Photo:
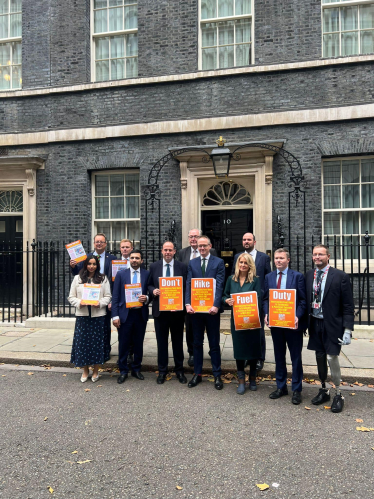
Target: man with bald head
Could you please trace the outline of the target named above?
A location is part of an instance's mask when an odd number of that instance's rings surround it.
[[[270,257],[264,253],[259,251],[255,249],[256,242],[254,234],[250,233],[245,233],[243,236],[242,242],[244,250],[236,255],[235,254],[232,270],[232,274],[234,274],[236,262],[238,258],[243,252],[247,253],[251,255],[255,263],[256,269],[256,274],[259,278],[262,292],[264,295],[264,288],[265,276],[271,272]],[[260,371],[263,367],[264,362],[265,358],[266,350],[265,334],[262,327],[261,336],[261,346],[262,358],[258,360],[257,366],[257,370]],[[263,317],[262,322],[263,324]]]

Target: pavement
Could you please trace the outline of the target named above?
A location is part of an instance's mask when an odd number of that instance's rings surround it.
[[[70,366],[70,355],[73,336],[74,321],[66,328],[28,328],[18,324],[12,324],[0,326],[0,363],[37,365],[48,364],[52,366]],[[342,348],[340,359],[342,370],[342,377],[344,381],[357,381],[374,384],[374,338],[363,334],[363,338],[354,337],[351,344]],[[236,365],[233,357],[232,338],[230,332],[228,319],[223,318],[221,325],[221,345],[222,367],[224,373],[236,372]],[[157,370],[157,346],[154,328],[153,320],[149,320],[144,343],[143,370]],[[307,350],[307,336],[304,340],[303,358],[304,374],[308,378],[317,377],[317,372],[314,352]],[[275,365],[272,341],[269,332],[266,336],[267,350],[266,361],[261,375],[274,375]],[[118,356],[118,350],[117,331],[113,328],[111,360],[104,367],[116,367]],[[211,373],[211,367],[207,343],[204,352],[204,373]],[[187,366],[188,353],[185,345],[185,360],[186,372],[194,371]],[[170,367],[172,367],[172,352],[171,343],[169,342]],[[291,361],[287,351],[287,363],[290,367],[289,371],[291,372]]]
[[[0,413],[0,498],[5,499],[197,499],[271,499],[313,498],[324,499],[367,499],[374,496],[373,454],[374,436],[373,391],[366,388],[344,386],[345,406],[341,414],[332,414],[328,407],[311,405],[310,401],[317,391],[317,386],[304,385],[302,405],[293,406],[290,395],[277,400],[268,399],[275,383],[270,381],[260,382],[256,392],[247,391],[243,396],[236,395],[236,383],[226,384],[221,392],[205,379],[193,390],[179,383],[175,377],[163,385],[157,385],[155,373],[144,372],[145,380],[140,381],[130,377],[123,385],[118,385],[113,375],[104,372],[98,383],[81,383],[79,370],[64,367],[46,368],[14,367],[8,365],[0,366],[0,388],[2,409]],[[259,486],[264,483],[269,488],[261,493]]]

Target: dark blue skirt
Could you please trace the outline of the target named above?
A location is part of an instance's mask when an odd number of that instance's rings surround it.
[[[103,364],[109,357],[109,353],[108,348],[105,344],[105,316],[102,316],[93,318],[88,316],[84,317],[78,316],[76,320],[72,349],[71,358],[70,362],[78,367],[97,364]]]

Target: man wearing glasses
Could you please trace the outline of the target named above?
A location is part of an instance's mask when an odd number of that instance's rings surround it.
[[[188,236],[190,246],[184,248],[179,251],[176,259],[188,266],[192,259],[200,257],[200,253],[198,249],[198,244],[197,242],[202,233],[201,229],[190,229]],[[186,340],[189,357],[188,362],[188,366],[193,367],[194,366],[193,345],[193,332],[191,322],[191,316],[187,313],[185,317],[186,335]],[[211,248],[210,255],[217,256],[216,250],[213,248]]]
[[[112,260],[116,260],[116,257],[106,252],[107,242],[106,236],[102,233],[97,233],[94,238],[94,251],[87,255],[88,260],[93,254],[99,258],[100,266],[100,273],[104,274],[108,279],[111,284],[112,277]],[[111,349],[111,304],[108,304],[105,322],[105,342],[109,353]],[[83,262],[78,263],[74,260],[70,260],[71,271],[74,276],[78,275],[83,266]]]
[[[190,261],[188,269],[186,289],[186,311],[191,316],[194,340],[194,375],[188,385],[191,388],[196,387],[202,380],[203,354],[203,344],[205,329],[208,337],[215,389],[220,390],[224,387],[221,377],[220,329],[220,314],[223,310],[221,302],[225,280],[225,268],[223,260],[210,254],[210,250],[212,246],[209,238],[205,236],[199,237],[197,246],[200,254],[200,258],[195,258]],[[196,313],[191,304],[191,278],[214,278],[216,281],[216,286],[214,304],[209,311],[209,313]]]

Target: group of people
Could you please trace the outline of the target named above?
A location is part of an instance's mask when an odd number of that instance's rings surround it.
[[[296,289],[296,312],[294,328],[270,327],[276,366],[276,389],[268,396],[273,400],[288,394],[287,383],[286,352],[288,346],[292,363],[292,404],[301,404],[303,371],[302,362],[303,334],[307,329],[309,333],[308,349],[315,351],[321,387],[311,403],[317,405],[330,401],[330,393],[326,385],[329,364],[335,393],[331,406],[331,412],[341,412],[345,401],[340,390],[341,376],[339,358],[341,346],[350,344],[354,319],[354,302],[349,278],[345,273],[329,266],[329,248],[321,244],[314,247],[312,256],[315,267],[305,275],[289,268],[290,256],[286,248],[277,249],[274,253],[275,270],[271,272],[270,257],[256,249],[255,235],[249,233],[243,234],[243,251],[235,255],[231,276],[225,281],[225,262],[217,256],[209,238],[201,234],[198,228],[189,231],[189,246],[180,250],[177,256],[174,242],[166,241],[161,248],[162,259],[151,264],[149,271],[143,267],[143,256],[140,250],[134,249],[131,240],[123,239],[120,244],[122,259],[127,261],[127,268],[119,272],[112,282],[112,256],[105,251],[107,242],[104,234],[97,234],[94,239],[95,252],[88,254],[83,264],[70,260],[71,271],[75,275],[68,300],[75,307],[77,317],[72,350],[71,362],[84,370],[80,381],[85,382],[89,379],[89,365],[95,366],[91,380],[97,382],[99,368],[110,356],[111,319],[118,330],[119,352],[118,365],[120,373],[117,382],[122,385],[130,374],[140,380],[144,379],[141,369],[144,340],[151,302],[158,350],[158,384],[164,384],[168,371],[168,341],[170,332],[176,377],[180,383],[185,384],[183,340],[185,327],[189,365],[194,367],[194,373],[187,386],[192,389],[202,382],[203,348],[205,332],[208,340],[215,389],[222,390],[220,338],[220,315],[224,306],[233,307],[233,294],[254,291],[257,295],[261,325],[258,329],[237,330],[231,313],[231,330],[239,384],[237,390],[238,395],[245,394],[245,367],[249,364],[249,390],[257,390],[256,377],[265,360],[266,348],[264,325],[269,325],[269,289]],[[159,278],[179,276],[183,279],[185,311],[160,311],[159,300],[160,295]],[[192,278],[215,278],[214,304],[207,313],[197,313],[191,304],[191,282]],[[82,290],[85,283],[101,284],[99,304],[92,307],[82,303]],[[125,286],[131,284],[141,284],[141,293],[138,299],[140,306],[127,308]]]

